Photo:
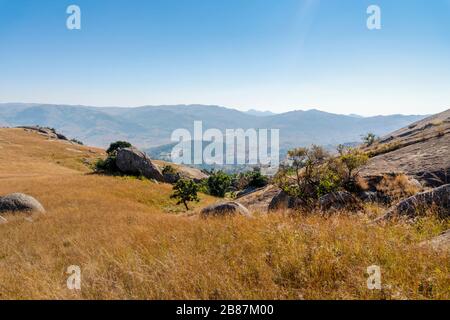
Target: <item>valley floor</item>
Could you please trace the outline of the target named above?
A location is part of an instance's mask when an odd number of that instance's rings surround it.
[[[293,216],[282,212],[253,218],[201,219],[194,214],[186,214],[170,200],[171,186],[130,178],[92,175],[87,164],[104,154],[101,150],[50,140],[33,133],[17,129],[0,129],[0,195],[16,192],[28,193],[38,199],[47,208],[47,213],[27,219],[18,216],[4,215],[8,222],[0,225],[0,299],[450,299],[450,256],[448,252],[438,252],[420,243],[450,228],[449,222],[439,221],[431,217],[421,219],[414,224],[394,223],[383,225],[368,225],[369,218],[381,213],[377,208],[367,208],[367,215],[355,216],[343,214],[326,218],[317,215]],[[80,266],[82,276],[81,291],[72,291],[67,288],[67,268],[72,265]],[[381,269],[382,290],[368,290],[367,285],[367,266],[378,265]],[[216,200],[202,194],[202,201],[194,207],[194,211]]]

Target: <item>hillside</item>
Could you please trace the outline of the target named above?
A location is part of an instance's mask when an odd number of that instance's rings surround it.
[[[414,177],[427,186],[437,186],[450,183],[450,108],[449,110],[414,123],[407,126],[381,138],[379,142],[367,149],[378,156],[372,158],[368,166],[364,169],[362,173],[367,176],[374,176],[386,173],[405,173]]]
[[[367,220],[381,213],[374,207],[361,216],[343,214],[328,218],[317,215],[291,216],[282,214],[260,215],[255,211],[255,218],[198,219],[198,209],[217,200],[204,195],[191,213],[187,214],[169,198],[171,186],[134,178],[93,175],[88,165],[104,155],[104,151],[59,140],[52,140],[35,132],[21,129],[0,129],[0,196],[14,192],[24,192],[37,198],[47,210],[45,214],[28,217],[17,215],[2,215],[8,222],[0,224],[0,299],[280,299],[448,299],[449,256],[444,253],[436,254],[433,248],[419,244],[446,230],[449,226],[431,219],[420,220],[420,225],[394,224],[383,226],[368,226]],[[368,290],[366,268],[376,263],[382,267],[384,288],[380,291]],[[66,288],[67,267],[78,264],[82,271],[82,291],[71,291]],[[433,291],[423,290],[423,286],[432,287]]]
[[[301,145],[309,145],[313,143],[324,145],[336,145],[342,143],[360,141],[362,135],[372,131],[378,135],[383,135],[423,118],[423,116],[409,116],[399,115],[372,117],[367,118],[334,114],[314,110],[304,111],[296,111],[280,114],[267,114],[263,115],[243,112],[223,107],[199,105],[149,106],[134,108],[99,108],[83,106],[50,105],[32,104],[11,104],[0,104],[0,126],[38,125],[52,127],[66,135],[82,141],[90,145],[105,147],[113,140],[126,140],[141,148],[146,149],[163,145],[170,143],[171,134],[175,129],[186,128],[192,132],[194,121],[202,121],[204,130],[211,128],[224,129],[253,128],[280,129],[280,148],[284,150]]]

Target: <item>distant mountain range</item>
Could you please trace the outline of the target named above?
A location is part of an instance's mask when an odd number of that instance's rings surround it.
[[[378,135],[384,135],[426,117],[421,115],[398,115],[367,117],[334,114],[316,110],[298,111],[276,114],[252,110],[245,112],[223,107],[200,105],[149,106],[130,108],[107,107],[103,108],[84,106],[12,103],[0,104],[0,126],[38,125],[52,127],[71,138],[75,138],[89,145],[104,147],[108,146],[110,142],[118,140],[126,140],[143,149],[147,149],[170,144],[171,133],[177,128],[184,128],[192,132],[194,121],[203,121],[203,129],[216,128],[222,130],[243,128],[241,129],[255,128],[280,129],[280,138],[281,150],[299,146],[305,146],[313,143],[328,146],[333,146],[341,143],[361,141],[361,135],[372,132]]]
[[[259,116],[261,117],[266,116],[272,116],[277,114],[269,111],[261,111],[253,109],[251,109],[245,112],[246,113],[250,115]]]

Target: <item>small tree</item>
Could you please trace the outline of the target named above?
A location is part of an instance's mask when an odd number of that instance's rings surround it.
[[[378,139],[376,135],[372,133],[368,133],[367,135],[363,136],[363,142],[368,146],[372,146],[377,140]]]
[[[184,204],[186,210],[189,210],[188,202],[200,202],[197,194],[198,190],[198,185],[191,180],[185,179],[181,179],[173,186],[173,194],[169,198],[178,200],[177,205]]]
[[[126,141],[117,141],[115,142],[110,144],[110,145],[106,152],[109,154],[111,154],[118,150],[119,149],[124,148],[128,148],[132,146],[131,143],[130,143]]]
[[[342,148],[337,150],[339,151],[339,156],[336,160],[336,170],[342,178],[343,186],[347,191],[354,192],[358,191],[359,187],[357,181],[357,177],[361,168],[369,161],[369,156],[365,153],[355,148]]]

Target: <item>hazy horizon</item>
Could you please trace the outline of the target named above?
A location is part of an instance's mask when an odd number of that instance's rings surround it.
[[[282,112],[276,112],[265,109],[257,109],[253,107],[245,108],[240,108],[215,104],[200,104],[196,103],[184,104],[170,104],[152,105],[148,104],[133,106],[103,105],[81,104],[58,103],[36,102],[5,101],[0,101],[0,106],[10,104],[36,105],[59,106],[84,107],[91,108],[113,108],[128,109],[150,107],[158,107],[195,106],[216,107],[248,113],[257,112],[262,114],[269,113],[275,115],[292,112],[301,112],[316,111],[346,116],[355,116],[367,118],[369,117],[401,115],[406,116],[413,116],[417,115],[422,116],[426,116],[443,112],[450,108],[443,108],[442,110],[435,113],[396,113],[378,114],[366,115],[354,113],[344,113],[327,111],[317,107],[305,108],[292,108]]]

